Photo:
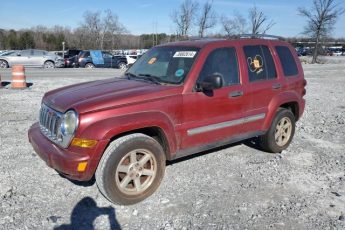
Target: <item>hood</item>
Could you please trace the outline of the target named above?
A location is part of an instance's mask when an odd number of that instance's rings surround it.
[[[114,79],[101,80],[73,85],[57,89],[46,93],[43,99],[43,102],[50,107],[58,111],[63,112],[67,111],[69,109],[74,109],[79,113],[84,113],[97,110],[100,110],[112,107],[120,106],[133,103],[139,103],[146,100],[150,100],[175,94],[179,91],[179,87],[159,85],[148,82],[114,78]]]

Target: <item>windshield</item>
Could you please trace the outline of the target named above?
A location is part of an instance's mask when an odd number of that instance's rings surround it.
[[[16,53],[13,51],[7,51],[5,52],[0,54],[0,56],[12,56]]]
[[[175,84],[179,84],[183,82],[185,78],[188,74],[197,56],[199,48],[195,47],[155,47],[146,53],[136,61],[130,69],[125,73],[133,77],[151,77],[155,78],[155,81],[163,83]]]

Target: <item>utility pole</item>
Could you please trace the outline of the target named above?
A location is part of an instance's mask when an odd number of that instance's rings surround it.
[[[62,58],[64,58],[65,50],[65,42],[63,40],[62,45],[63,49]]]

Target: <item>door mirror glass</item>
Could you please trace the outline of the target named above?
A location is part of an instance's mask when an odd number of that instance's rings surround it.
[[[223,79],[220,73],[215,73],[211,75],[206,77],[200,84],[200,86],[201,90],[206,91],[212,91],[212,90],[221,88],[223,85]]]

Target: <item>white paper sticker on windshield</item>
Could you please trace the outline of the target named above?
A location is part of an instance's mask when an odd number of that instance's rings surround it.
[[[176,58],[193,58],[195,56],[196,52],[197,51],[177,51],[174,55],[173,57]]]

